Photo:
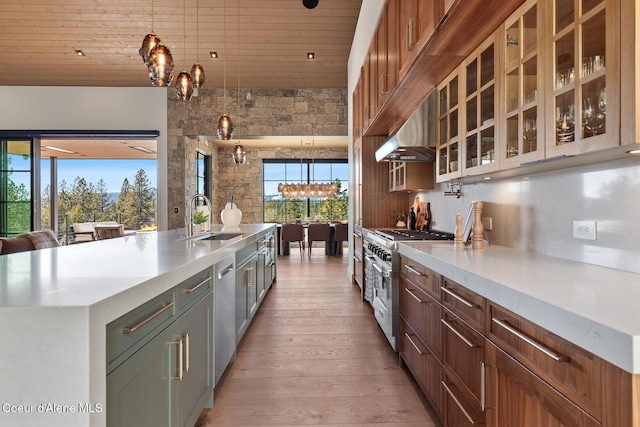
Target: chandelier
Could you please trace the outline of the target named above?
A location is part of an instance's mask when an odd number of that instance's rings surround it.
[[[333,196],[337,192],[338,188],[336,183],[302,183],[302,176],[303,163],[302,154],[302,139],[301,142],[301,176],[300,183],[295,184],[279,183],[277,188],[283,198],[328,198]],[[315,142],[312,140],[312,181],[315,181],[314,177],[315,173],[315,164],[314,151]]]

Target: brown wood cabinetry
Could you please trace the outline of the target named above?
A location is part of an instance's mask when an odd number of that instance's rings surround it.
[[[443,389],[444,399],[444,415],[442,420],[444,427],[485,426],[485,417],[484,413],[476,408],[476,405],[468,401],[465,397],[465,395],[456,384],[452,381],[448,375],[445,375],[441,385]]]
[[[389,183],[388,192],[404,191],[406,192],[430,189],[434,188],[434,163],[430,162],[400,162],[392,161],[387,163],[389,164]]]
[[[400,281],[400,311],[405,319],[426,343],[427,343],[438,360],[442,360],[442,328],[440,322],[442,315],[442,308],[440,304],[425,291],[423,285],[413,282],[405,276],[401,276]]]
[[[447,278],[443,278],[442,289],[442,299],[443,305],[458,316],[472,327],[481,332],[484,330],[485,314],[485,299],[479,295],[458,284]]]

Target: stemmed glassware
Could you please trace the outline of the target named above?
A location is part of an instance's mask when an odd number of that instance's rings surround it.
[[[556,112],[556,128],[558,143],[562,144],[574,141],[574,133],[575,123],[574,106],[570,105],[566,108],[557,107]]]
[[[588,97],[583,100],[583,112],[582,110],[583,125],[585,130],[584,133],[584,137],[596,135],[594,128],[595,122],[595,110],[592,103],[591,98]],[[587,130],[591,134],[587,136]]]
[[[535,142],[537,137],[537,119],[525,119],[523,125],[523,137],[526,142],[528,142],[528,148],[525,152],[531,152],[536,150],[536,146]],[[522,150],[524,151],[524,146]]]
[[[599,94],[597,106],[594,106],[592,100],[588,97],[583,100],[583,124],[585,129],[585,133],[584,137],[593,136],[603,133],[605,128],[606,120],[606,93],[605,88],[602,88]],[[587,130],[590,134],[587,136]]]

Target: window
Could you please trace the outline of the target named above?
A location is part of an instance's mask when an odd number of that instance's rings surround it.
[[[32,204],[32,165],[31,140],[0,139],[0,237],[13,236],[32,230],[32,221],[31,210]]]
[[[211,200],[210,188],[211,188],[210,182],[211,172],[210,174],[211,161],[211,157],[205,153],[198,150],[196,152],[196,193],[205,195]]]
[[[328,221],[348,220],[348,164],[346,159],[288,159],[264,159],[263,164],[263,222],[285,222],[297,219],[306,219]],[[278,183],[296,184],[333,183],[338,184],[338,191],[331,197],[326,199],[314,198],[284,199],[278,191]]]

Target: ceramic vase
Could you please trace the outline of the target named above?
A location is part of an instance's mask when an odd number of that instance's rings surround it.
[[[240,224],[242,217],[242,210],[238,209],[235,203],[226,203],[225,208],[221,212],[221,218],[222,222],[225,226],[232,227],[236,227]]]

